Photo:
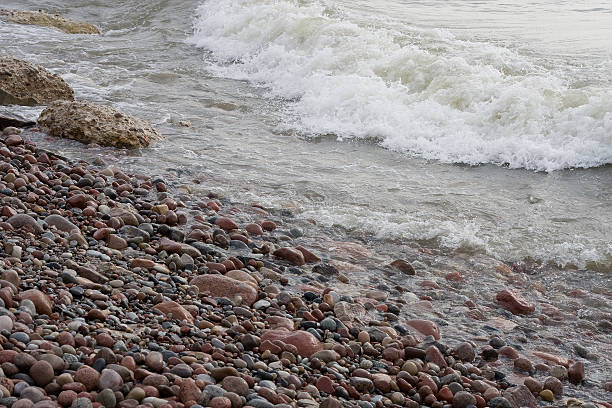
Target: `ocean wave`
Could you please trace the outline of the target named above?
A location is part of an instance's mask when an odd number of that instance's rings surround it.
[[[249,81],[267,88],[270,96],[287,100],[288,114],[283,122],[288,129],[312,135],[334,134],[340,139],[374,139],[386,148],[429,159],[474,165],[486,163],[546,171],[577,167],[588,168],[612,162],[612,90],[594,85],[573,89],[571,80],[540,66],[514,51],[491,44],[460,40],[447,32],[390,28],[358,25],[336,10],[330,11],[322,3],[287,0],[220,0],[204,2],[198,9],[195,30],[190,42],[211,52],[215,62],[210,68],[216,75]]]

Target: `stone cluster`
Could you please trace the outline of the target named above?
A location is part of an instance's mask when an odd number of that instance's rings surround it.
[[[279,221],[260,206],[240,209],[212,197],[185,202],[172,196],[164,179],[127,174],[99,160],[93,163],[71,160],[38,148],[22,136],[18,128],[4,128],[0,144],[0,406],[13,408],[48,407],[164,408],[317,407],[384,407],[485,408],[536,407],[542,403],[562,400],[566,383],[580,384],[585,378],[585,365],[542,352],[537,356],[554,362],[546,377],[536,376],[536,366],[496,334],[480,346],[468,339],[447,344],[437,323],[427,318],[402,318],[402,305],[387,301],[387,294],[371,289],[364,298],[351,296],[335,288],[334,282],[349,282],[346,276],[334,266],[321,260],[324,255],[296,243],[300,230],[287,225],[289,235],[279,232]],[[512,290],[498,293],[497,302],[512,313],[532,314],[536,306]],[[388,267],[410,276],[417,272],[407,261],[397,259]],[[513,362],[514,376],[508,376],[497,368],[504,361]],[[344,248],[358,256],[360,245],[347,243]]]

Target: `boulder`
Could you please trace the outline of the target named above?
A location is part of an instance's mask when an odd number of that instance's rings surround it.
[[[94,26],[88,23],[78,21],[55,14],[47,13],[43,11],[32,11],[10,10],[0,9],[0,18],[17,24],[34,25],[45,27],[53,27],[69,34],[99,34],[99,30]]]
[[[50,72],[43,67],[39,65],[7,56],[0,56],[0,105],[7,105],[12,104],[33,106],[31,105],[43,105],[58,100],[74,100],[74,93],[70,86],[58,75]]]
[[[46,109],[42,111],[38,119],[38,123],[42,130],[54,136],[72,139],[85,143],[96,143],[100,145],[122,148],[137,148],[146,147],[153,141],[157,141],[162,139],[161,135],[147,122],[132,116],[124,114],[108,106],[100,105],[84,102],[57,101],[50,104]]]

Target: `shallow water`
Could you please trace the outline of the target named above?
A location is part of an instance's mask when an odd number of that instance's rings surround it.
[[[152,174],[178,174],[183,184],[199,178],[211,189],[243,202],[258,201],[273,208],[291,208],[299,217],[315,219],[322,225],[380,240],[380,244],[413,240],[450,251],[484,253],[506,261],[536,260],[579,271],[588,279],[591,270],[612,271],[612,39],[612,9],[603,2],[540,2],[392,1],[326,3],[299,1],[93,1],[8,1],[5,7],[28,9],[43,8],[97,24],[102,36],[71,36],[41,28],[0,23],[0,50],[39,63],[60,74],[74,87],[78,98],[109,104],[153,122],[166,137],[166,141],[140,153],[118,154],[122,164]],[[82,153],[80,144],[52,141],[47,142],[74,156]],[[180,127],[180,120],[190,120],[192,127]],[[24,110],[35,117],[37,109]]]

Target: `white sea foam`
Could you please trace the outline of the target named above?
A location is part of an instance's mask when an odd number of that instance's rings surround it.
[[[312,135],[335,133],[340,139],[359,138],[376,140],[383,147],[430,159],[471,164],[492,163],[518,168],[550,171],[572,167],[593,167],[612,162],[612,88],[596,84],[580,87],[572,84],[571,71],[558,67],[553,71],[510,49],[486,43],[460,40],[445,30],[424,30],[406,26],[399,30],[396,24],[366,26],[352,22],[350,17],[316,2],[287,0],[218,0],[204,2],[199,8],[191,42],[212,52],[214,63],[210,68],[216,75],[247,80],[269,89],[270,96],[287,100],[289,111],[283,124],[292,130]]]
[[[612,244],[602,246],[600,242],[581,236],[567,237],[555,242],[547,241],[542,235],[540,240],[521,240],[520,237],[497,236],[490,231],[484,230],[473,220],[462,219],[452,220],[433,220],[420,213],[398,215],[376,211],[370,212],[366,216],[358,209],[348,207],[341,210],[316,207],[300,214],[304,218],[315,218],[320,225],[330,228],[340,226],[345,229],[370,233],[378,240],[405,240],[429,243],[444,249],[466,253],[479,253],[486,254],[505,261],[519,261],[529,258],[563,267],[588,268],[610,271],[612,263]]]

